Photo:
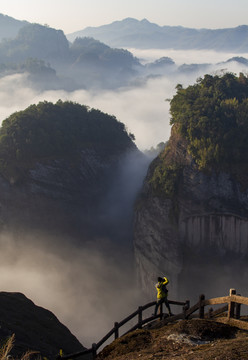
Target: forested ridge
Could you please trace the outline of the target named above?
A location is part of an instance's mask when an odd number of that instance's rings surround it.
[[[41,102],[37,105],[31,105],[26,110],[15,113],[3,121],[0,131],[0,173],[8,179],[12,177],[17,178],[21,177],[38,161],[48,161],[52,159],[69,158],[73,161],[80,159],[81,150],[87,148],[99,148],[106,154],[116,154],[130,148],[135,148],[133,141],[134,137],[132,134],[128,134],[124,124],[120,122],[114,117],[95,109],[90,109],[86,106],[68,101],[64,102],[60,100],[55,104],[48,102]]]
[[[247,139],[248,135],[248,77],[242,73],[237,76],[231,73],[227,73],[221,76],[219,75],[206,75],[202,78],[199,78],[196,83],[185,88],[180,84],[176,86],[177,91],[175,96],[170,101],[171,124],[176,134],[177,132],[186,143],[187,151],[191,156],[198,169],[205,172],[212,171],[225,171],[236,177],[241,184],[246,187],[248,183],[247,175],[248,145]],[[153,189],[162,189],[163,193],[172,197],[176,190],[176,185],[184,165],[183,162],[171,157],[170,141],[168,147],[160,155],[152,165],[153,170],[151,179],[150,179]]]

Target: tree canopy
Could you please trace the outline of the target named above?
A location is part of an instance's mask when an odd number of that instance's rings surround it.
[[[100,148],[105,154],[115,154],[129,148],[134,148],[133,135],[127,133],[124,124],[120,122],[114,117],[95,109],[90,109],[86,106],[71,102],[63,102],[60,100],[55,104],[48,102],[42,102],[37,105],[31,105],[26,110],[14,113],[3,122],[0,131],[0,171],[6,178],[15,177],[19,177],[37,161],[45,161],[57,158],[73,157],[74,159],[80,157],[81,150],[87,148]]]
[[[161,195],[172,198],[177,194],[177,189],[186,163],[186,159],[183,153],[181,154],[175,150],[175,135],[178,134],[187,150],[191,155],[199,170],[208,171],[226,171],[232,175],[241,185],[243,190],[248,188],[248,77],[241,73],[238,77],[231,73],[227,73],[221,76],[206,75],[202,78],[198,79],[197,83],[186,88],[179,84],[176,88],[177,92],[170,102],[171,122],[173,126],[173,133],[167,147],[154,161],[151,166],[150,170],[149,180],[152,190]]]
[[[181,134],[188,140],[188,150],[198,165],[200,169],[204,169],[214,166],[218,167],[233,163],[247,162],[248,158],[248,77],[241,73],[237,76],[231,73],[227,73],[222,76],[214,75],[216,76],[206,75],[198,80],[196,84],[189,86],[185,89],[180,85],[177,86],[177,93],[170,102],[171,124],[176,125]]]

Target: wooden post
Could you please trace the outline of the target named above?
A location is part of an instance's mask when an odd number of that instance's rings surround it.
[[[228,319],[232,318],[234,317],[235,303],[235,302],[230,301],[228,305]],[[236,290],[234,289],[230,289],[229,295],[232,296],[230,295],[234,295],[236,294]]]
[[[235,312],[235,317],[236,319],[240,319],[241,308],[241,304],[240,303],[236,303]],[[242,295],[238,294],[236,295],[240,296]]]
[[[183,307],[183,318],[186,319],[186,311],[189,309],[190,305],[190,301],[188,300],[186,300],[185,305]]]
[[[97,355],[97,350],[96,343],[93,343],[92,346],[92,359],[95,360]]]
[[[203,303],[205,299],[205,295],[203,293],[201,296],[200,294],[199,301],[199,318],[202,319],[204,318],[204,305]]]
[[[142,307],[141,305],[138,309],[138,324],[140,330],[142,327]]]
[[[118,322],[116,322],[115,321],[114,326],[115,331],[114,334],[116,340],[119,336],[119,326]]]

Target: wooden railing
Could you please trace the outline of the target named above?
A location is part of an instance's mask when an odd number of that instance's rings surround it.
[[[73,359],[87,355],[92,353],[92,358],[95,359],[97,354],[97,350],[113,335],[115,340],[120,336],[119,329],[121,328],[136,317],[137,317],[137,323],[131,327],[129,329],[125,334],[122,334],[122,336],[129,332],[133,331],[137,329],[141,329],[144,325],[156,319],[160,318],[161,321],[165,315],[163,312],[163,304],[160,305],[160,312],[158,315],[150,316],[144,319],[144,311],[150,308],[155,308],[156,301],[147,304],[143,306],[141,306],[134,312],[120,322],[115,322],[113,328],[97,343],[93,343],[91,348],[82,351],[67,355],[57,356],[57,360],[64,360]],[[174,305],[183,306],[183,311],[184,313],[188,307],[189,309],[189,301],[183,302],[169,300],[169,304]]]
[[[248,330],[248,322],[240,319],[241,304],[248,305],[248,298],[236,294],[236,289],[230,289],[230,294],[227,296],[209,299],[206,300],[204,295],[200,295],[199,300],[194,306],[190,307],[190,303],[189,300],[182,302],[173,301],[169,300],[169,304],[182,306],[182,312],[176,315],[168,316],[166,318],[161,304],[159,315],[143,318],[143,312],[151,307],[155,307],[156,303],[155,301],[139,307],[137,310],[120,322],[115,322],[113,328],[97,343],[93,343],[91,348],[86,350],[71,354],[57,357],[57,359],[63,360],[74,359],[88,354],[92,354],[92,359],[96,359],[97,351],[113,334],[116,340],[119,336],[119,329],[137,316],[138,320],[136,324],[130,328],[124,335],[129,332],[142,328],[146,324],[158,318],[162,321],[164,325],[177,320],[184,319],[198,318],[202,319],[207,318],[211,319],[215,317],[215,321],[220,321],[243,329]],[[210,305],[222,305],[226,304],[217,310],[209,308],[207,313],[205,308]],[[226,313],[225,317],[220,317],[222,313]]]

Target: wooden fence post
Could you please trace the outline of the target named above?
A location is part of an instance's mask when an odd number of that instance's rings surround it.
[[[93,343],[92,346],[92,359],[95,360],[97,355],[97,348],[96,343]]]
[[[240,319],[241,308],[241,304],[240,303],[236,303],[235,312],[235,317],[236,319]],[[237,294],[237,296],[241,296],[241,294]]]
[[[138,324],[140,330],[142,327],[142,307],[141,305],[138,309]]]
[[[228,319],[232,318],[234,317],[235,303],[235,302],[230,301],[228,305]],[[234,289],[230,289],[229,295],[232,296],[230,295],[234,295],[236,294],[236,290]]]
[[[204,303],[203,303],[205,299],[205,295],[203,293],[201,296],[200,294],[199,301],[199,318],[202,319],[204,318]]]
[[[188,300],[186,300],[185,305],[183,307],[183,316],[185,320],[186,318],[186,311],[189,309],[190,305],[190,301]]]
[[[115,322],[114,325],[115,333],[114,331],[115,337],[116,340],[119,336],[119,326],[118,322]]]

